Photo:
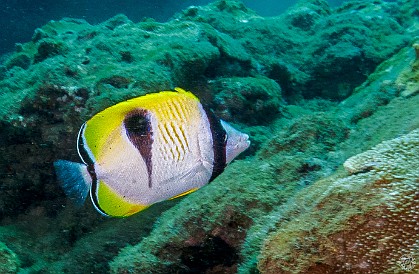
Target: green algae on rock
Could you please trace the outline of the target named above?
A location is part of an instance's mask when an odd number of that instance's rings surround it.
[[[394,18],[394,14],[397,9],[393,4],[379,1],[348,4],[339,9],[332,10],[324,0],[301,1],[281,16],[264,18],[259,16],[236,1],[223,1],[215,2],[204,7],[194,7],[178,15],[178,20],[187,20],[207,23],[223,33],[227,33],[242,44],[243,48],[254,58],[253,66],[260,74],[265,75],[279,82],[286,97],[295,100],[302,96],[306,98],[314,98],[319,96],[335,100],[340,100],[349,96],[354,88],[363,82],[379,63],[385,60],[403,46],[407,45],[409,39],[405,34],[405,26],[398,24]]]
[[[271,207],[271,204],[283,199],[278,195],[274,200],[268,199],[261,201],[257,198],[257,193],[264,190],[268,191],[274,183],[272,174],[258,174],[254,172],[254,166],[263,164],[243,160],[234,163],[217,179],[198,193],[193,193],[169,210],[163,213],[150,235],[137,245],[124,248],[120,254],[110,263],[112,273],[122,273],[126,271],[163,273],[189,271],[203,272],[212,269],[217,269],[231,273],[235,273],[238,264],[240,247],[246,234],[246,230],[252,223],[251,217],[260,215]],[[236,193],[242,193],[247,199],[237,197]],[[220,253],[220,249],[229,250],[228,254]],[[212,202],[201,197],[211,197]],[[260,179],[260,185],[253,184]],[[206,254],[204,259],[198,254]],[[176,214],[181,211],[185,214]]]
[[[330,177],[346,159],[385,141],[419,128],[417,81],[418,71],[411,46],[404,48],[418,33],[415,1],[384,2],[380,1],[352,2],[334,10],[321,0],[303,1],[279,17],[263,18],[236,1],[221,0],[204,7],[191,7],[164,24],[148,19],[135,23],[121,14],[99,25],[90,25],[85,20],[67,19],[51,22],[35,31],[32,41],[21,45],[0,67],[0,178],[1,182],[0,213],[2,225],[18,223],[15,230],[24,231],[17,242],[12,236],[1,239],[23,260],[22,271],[59,272],[150,272],[191,271],[257,273],[257,262],[261,271],[277,270],[277,258],[292,261],[292,257],[278,258],[279,254],[307,253],[314,262],[324,258],[326,268],[334,266],[328,256],[336,255],[324,241],[339,249],[340,235],[321,238],[315,228],[332,231],[329,220],[335,221],[333,228],[345,226],[338,222],[346,217],[368,230],[366,216],[370,216],[373,223],[381,218],[372,208],[371,214],[351,219],[358,211],[356,198],[364,195],[361,184],[333,185],[348,176],[342,169]],[[52,161],[60,157],[78,159],[73,139],[86,118],[115,103],[153,91],[168,89],[179,85],[193,91],[227,120],[233,120],[252,134],[253,156],[233,163],[230,169],[212,184],[191,196],[150,209],[150,215],[141,215],[122,223],[101,219],[90,206],[78,211],[66,203],[53,175]],[[332,200],[311,211],[313,204],[326,197],[328,187],[337,191]],[[299,223],[296,216],[310,218],[312,223]],[[366,168],[365,173],[353,174],[355,179],[374,172]],[[352,267],[367,266],[353,257]],[[302,270],[308,261],[296,256]],[[286,249],[276,250],[276,238]],[[280,232],[286,230],[288,238],[281,238]],[[348,210],[338,205],[339,198]],[[237,105],[246,106],[241,112]],[[391,188],[397,186],[384,182]]]
[[[265,89],[242,118],[231,102],[235,96],[223,90],[215,90],[221,94],[211,94],[227,107],[225,119],[235,112],[240,123],[266,123],[267,112],[279,113],[281,107],[280,96],[290,101],[303,97],[312,98],[318,96],[334,99],[345,98],[353,86],[361,82],[374,67],[406,43],[407,35],[388,12],[387,3],[380,3],[380,9],[374,10],[371,4],[364,6],[348,6],[336,11],[331,10],[324,1],[311,1],[300,4],[283,16],[262,18],[236,1],[218,1],[206,7],[197,7],[183,13],[166,23],[158,23],[151,20],[134,23],[121,14],[101,24],[93,26],[85,21],[67,18],[59,21],[53,21],[36,30],[31,42],[20,45],[19,50],[6,61],[6,69],[0,85],[2,140],[10,140],[5,143],[7,159],[17,165],[1,165],[2,174],[9,174],[5,180],[18,189],[25,189],[24,184],[36,185],[34,194],[42,196],[38,191],[44,184],[53,185],[54,181],[50,165],[43,165],[34,170],[22,164],[13,151],[29,149],[29,154],[34,160],[37,154],[44,154],[46,161],[52,161],[56,154],[71,148],[73,144],[64,137],[70,134],[76,134],[81,123],[88,117],[113,104],[152,91],[168,89],[179,85],[205,97],[212,83],[220,82],[223,78],[264,79],[273,89],[282,92],[268,95],[273,97],[266,102],[260,103]],[[17,202],[1,212],[6,215],[23,211],[30,205],[19,199],[24,196],[14,195],[12,199]],[[296,25],[297,17],[314,23],[312,28]],[[46,197],[56,198],[59,191],[52,186]],[[336,29],[340,30],[337,37],[333,37],[334,44],[327,44]],[[45,90],[58,92],[49,99],[45,97]],[[64,140],[60,148],[53,145],[57,140]],[[371,23],[368,16],[383,19]],[[355,10],[355,16],[348,22],[349,14]],[[31,175],[26,177],[24,170],[31,170]],[[350,71],[356,75],[347,76],[346,71]],[[343,35],[347,44],[340,43]],[[12,142],[19,138],[19,144]]]
[[[4,243],[0,242],[0,273],[9,274],[19,273],[18,272],[20,268],[20,263],[16,254],[5,245]]]
[[[281,108],[283,104],[281,94],[281,88],[276,82],[268,78],[262,77],[255,78],[253,77],[235,77],[229,78],[219,78],[209,83],[209,87],[215,94],[212,104],[213,111],[221,118],[230,121],[235,121],[252,125],[256,125],[267,124],[280,115]]]
[[[380,66],[369,78],[364,84],[360,86],[354,94],[336,106],[327,110],[326,113],[338,120],[346,121],[345,125],[349,130],[346,138],[330,147],[326,157],[327,161],[321,161],[321,168],[316,172],[321,172],[321,177],[329,176],[326,171],[332,172],[349,157],[367,150],[384,140],[395,138],[401,134],[406,133],[419,128],[419,121],[417,107],[419,103],[419,96],[403,97],[399,91],[390,96],[386,104],[377,105],[372,99],[384,92],[380,87],[388,80],[394,81],[399,78],[402,84],[407,79],[417,77],[419,71],[411,69],[412,57],[409,53],[410,48],[405,48]],[[240,273],[247,273],[255,270],[262,243],[270,234],[275,232],[280,222],[287,222],[292,219],[294,215],[300,216],[304,213],[310,212],[312,205],[310,201],[316,201],[316,196],[321,194],[321,190],[312,192],[312,197],[307,193],[304,199],[296,200],[292,198],[290,202],[274,209],[268,214],[262,218],[255,220],[255,224],[249,229],[242,251],[245,258],[239,268]],[[368,105],[368,103],[372,104],[373,112],[358,120],[351,118]],[[302,139],[304,135],[301,131],[300,138],[295,138],[297,144],[306,144]],[[302,228],[294,225],[289,229],[289,233]],[[275,146],[266,146],[265,151],[273,150]],[[353,184],[353,191],[357,192],[358,184]],[[320,182],[316,182],[309,188],[316,190],[315,186]],[[278,157],[278,162],[287,159],[283,157]],[[266,143],[273,142],[277,144],[278,140],[271,140]],[[313,219],[313,227],[319,224]],[[290,238],[295,234],[287,234]],[[297,108],[297,113],[303,112]],[[352,188],[347,188],[349,194]],[[336,178],[340,178],[338,171]],[[287,135],[285,131],[282,138]],[[313,150],[315,146],[308,149]]]
[[[304,186],[329,173],[335,163],[327,162],[328,154],[324,151],[331,150],[335,144],[346,139],[346,124],[320,112],[302,117],[287,127],[282,128],[283,132],[274,137],[260,150],[256,153],[256,157],[236,162],[210,185],[191,195],[163,214],[150,235],[135,246],[124,248],[118,256],[110,263],[112,273],[136,272],[140,273],[147,272],[163,273],[173,271],[217,272],[234,273],[240,271],[247,274],[249,269],[255,269],[254,265],[245,270],[239,264],[249,259],[244,257],[242,246],[246,244],[247,231],[257,222],[271,211],[282,205]],[[273,145],[284,137],[280,147]],[[229,250],[228,254],[220,253],[220,249]],[[200,255],[205,254],[205,264]],[[246,254],[251,259],[255,254]],[[188,214],[175,214],[181,211]],[[211,199],[202,199],[202,197],[211,197]],[[337,137],[332,142],[332,136]]]

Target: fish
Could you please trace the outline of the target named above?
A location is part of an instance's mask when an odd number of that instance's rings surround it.
[[[77,150],[82,163],[58,159],[53,163],[57,177],[66,195],[79,205],[83,205],[89,194],[96,210],[104,216],[117,217],[128,217],[145,209],[158,202],[177,198],[193,192],[212,181],[221,174],[229,163],[250,146],[249,136],[237,130],[228,123],[216,117],[212,111],[201,104],[199,99],[192,93],[179,88],[173,90],[151,93],[118,103],[96,114],[82,125],[77,136]]]

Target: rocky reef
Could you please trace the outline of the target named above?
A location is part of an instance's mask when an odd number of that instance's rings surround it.
[[[220,0],[203,7],[190,7],[176,15],[166,23],[158,23],[149,18],[135,24],[121,14],[95,26],[81,20],[68,18],[50,23],[36,30],[30,43],[16,45],[16,51],[0,64],[0,263],[0,272],[77,273],[359,273],[403,273],[399,260],[403,255],[418,258],[419,142],[419,31],[416,4],[414,0],[400,0],[396,2],[366,1],[349,2],[333,10],[322,0],[302,1],[280,16],[266,18],[258,15],[238,1]],[[252,146],[242,157],[234,162],[211,184],[181,199],[165,202],[127,219],[108,219],[98,215],[90,203],[77,209],[66,199],[55,178],[52,162],[59,158],[78,161],[75,141],[80,125],[95,113],[118,102],[150,92],[172,89],[177,86],[191,90],[220,117],[232,123],[251,136]]]
[[[411,157],[418,154],[419,142],[419,130],[414,130],[408,134],[380,144],[367,151],[350,158],[343,164],[347,172],[340,171],[329,177],[320,180],[295,196],[295,200],[280,214],[276,215],[279,222],[275,232],[270,234],[264,242],[259,258],[258,268],[265,273],[336,273],[343,272],[360,273],[364,272],[379,273],[400,273],[404,271],[398,263],[402,256],[416,254],[418,246],[418,226],[417,219],[419,215],[418,169],[418,157]]]

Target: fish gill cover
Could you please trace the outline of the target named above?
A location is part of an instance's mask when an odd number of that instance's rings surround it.
[[[83,20],[69,18],[51,22],[36,30],[31,41],[17,46],[16,50],[0,68],[0,143],[0,206],[1,261],[5,272],[30,271],[48,273],[128,273],[325,273],[330,271],[395,273],[405,271],[399,261],[404,255],[418,260],[417,205],[418,198],[417,145],[419,90],[419,62],[417,1],[402,0],[392,3],[377,1],[349,2],[333,10],[322,0],[302,1],[278,17],[261,17],[238,1],[220,0],[206,6],[187,8],[164,24],[147,19],[135,24],[122,14],[93,26]],[[96,113],[118,102],[154,91],[170,89],[177,86],[191,90],[221,118],[232,123],[251,136],[252,148],[211,184],[179,201],[169,201],[125,220],[111,220],[98,216],[91,205],[76,210],[66,199],[55,178],[52,162],[59,158],[78,160],[75,141],[80,124]]]

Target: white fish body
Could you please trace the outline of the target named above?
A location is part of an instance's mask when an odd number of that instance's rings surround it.
[[[177,87],[176,92],[166,91],[147,95],[129,100],[108,108],[94,116],[82,126],[78,139],[78,149],[84,165],[61,160],[55,162],[58,177],[68,195],[75,198],[82,204],[89,191],[93,203],[98,211],[105,215],[121,217],[128,216],[140,211],[157,202],[181,196],[192,192],[208,183],[221,173],[227,164],[250,145],[247,135],[236,130],[227,123],[218,119],[209,111],[205,110],[198,99],[192,94]]]

